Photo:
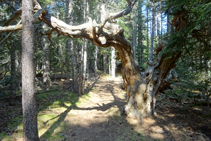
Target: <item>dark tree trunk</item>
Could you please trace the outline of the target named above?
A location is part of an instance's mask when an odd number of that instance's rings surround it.
[[[11,72],[11,76],[10,80],[11,78],[10,87],[10,96],[9,103],[10,105],[14,105],[15,103],[14,104],[15,90],[15,81],[16,67],[15,56],[16,58],[15,51],[15,47],[13,42],[12,44],[13,48],[12,46],[10,54],[11,60],[11,69],[10,74]]]
[[[34,44],[34,36],[33,15],[33,10],[32,12],[33,6],[33,1],[29,0],[22,0],[22,21],[23,25],[22,38],[22,97],[23,117],[23,135],[24,141],[37,141],[39,140],[38,136],[37,119],[36,100],[35,95],[34,76],[35,76],[34,69],[34,48],[33,50]]]
[[[103,72],[106,73],[107,65],[107,58],[106,60],[107,56],[107,53],[103,52]],[[108,51],[106,50],[105,50],[106,52]]]

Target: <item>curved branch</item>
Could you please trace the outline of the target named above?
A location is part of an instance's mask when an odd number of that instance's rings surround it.
[[[21,15],[22,11],[22,8],[20,8],[14,15],[11,19],[4,24],[4,26],[7,26],[11,24],[17,17]]]
[[[129,14],[131,11],[133,7],[137,1],[138,0],[132,0],[134,1],[127,0],[128,6],[126,9],[116,13],[110,13],[109,16],[110,19],[116,19],[125,15]]]

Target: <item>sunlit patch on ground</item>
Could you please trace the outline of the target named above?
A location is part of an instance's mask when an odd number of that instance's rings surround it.
[[[165,100],[164,101],[162,96],[158,97],[163,100],[158,100],[158,115],[155,117],[144,118],[142,125],[136,118],[129,116],[125,117],[120,114],[126,102],[126,92],[119,87],[122,82],[121,76],[115,79],[107,76],[106,77],[102,77],[97,81],[92,89],[86,94],[79,97],[77,94],[73,94],[68,91],[55,91],[38,94],[37,98],[39,106],[38,121],[39,135],[41,141],[62,141],[66,140],[75,141],[75,140],[82,141],[86,140],[101,141],[108,140],[117,141],[162,140],[209,140],[207,136],[199,130],[196,130],[196,126],[192,126],[196,122],[191,122],[191,119],[196,120],[194,115],[199,112],[203,112],[201,108],[196,108],[194,109],[196,113],[191,113],[187,116],[188,111],[184,108],[172,108],[173,103],[169,101]],[[5,141],[21,141],[22,139],[23,128],[22,123],[22,116],[20,115],[12,119],[9,123],[11,134],[4,133],[0,133],[0,140]],[[209,121],[207,126],[205,125],[202,126],[204,130],[209,130]],[[210,121],[205,116],[205,120]]]

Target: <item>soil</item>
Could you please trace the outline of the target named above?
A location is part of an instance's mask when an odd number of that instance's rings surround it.
[[[171,101],[163,95],[158,96],[157,107],[157,116],[155,117],[145,118],[142,125],[136,118],[130,116],[126,117],[121,115],[121,111],[126,103],[126,92],[121,89],[122,78],[118,77],[114,79],[109,77],[101,77],[97,82],[94,87],[94,89],[90,92],[91,98],[82,105],[82,106],[72,110],[70,116],[66,116],[65,121],[70,124],[70,128],[66,129],[65,132],[66,139],[72,141],[113,141],[117,140],[121,141],[140,140],[197,140],[195,141],[204,140],[211,140],[211,120],[208,116],[208,118],[201,116],[207,114],[206,107],[196,107],[192,108],[187,105],[184,105],[175,101]]]
[[[121,89],[122,78],[120,77],[113,78],[109,77],[100,77],[96,82],[94,81],[88,82],[86,92],[89,92],[90,98],[82,103],[78,106],[73,107],[60,117],[67,125],[67,127],[64,131],[64,140],[71,141],[126,141],[155,140],[174,140],[178,141],[182,140],[191,140],[195,141],[204,140],[206,141],[211,140],[211,120],[210,116],[206,117],[210,112],[207,107],[203,106],[198,106],[193,107],[187,104],[182,104],[175,101],[169,99],[164,95],[158,95],[157,100],[157,107],[156,105],[157,116],[155,117],[144,118],[142,125],[136,118],[129,116],[122,116],[121,112],[123,108],[126,103],[126,94],[125,90]],[[4,112],[0,111],[3,115],[1,115],[2,120],[0,122],[8,119],[4,116]],[[59,82],[63,84],[63,88],[69,83],[65,82]],[[1,133],[4,130],[2,126],[0,128]],[[15,110],[19,112],[15,114],[21,114],[20,110]],[[13,108],[8,108],[11,110]],[[41,141],[45,139],[41,139]]]

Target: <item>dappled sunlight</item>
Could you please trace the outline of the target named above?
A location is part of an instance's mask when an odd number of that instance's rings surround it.
[[[169,101],[159,100],[158,99],[157,116],[153,117],[144,118],[142,123],[133,116],[125,116],[121,115],[122,110],[126,102],[126,95],[120,87],[121,82],[119,78],[113,79],[108,77],[99,79],[96,83],[97,87],[94,87],[88,94],[80,96],[66,92],[59,92],[47,93],[43,95],[39,95],[40,105],[40,110],[38,114],[38,125],[40,140],[42,141],[53,140],[57,141],[62,140],[115,140],[119,141],[142,140],[190,140],[194,135],[194,139],[200,140],[204,140],[207,138],[202,134],[194,131],[193,127],[187,123],[185,114],[188,112],[183,108],[174,108],[167,104],[161,104],[161,101],[165,103]],[[22,140],[23,127],[22,124],[18,124],[18,127],[12,135],[3,139],[3,141],[7,141],[13,139]],[[193,108],[196,112],[200,111],[200,108]]]

